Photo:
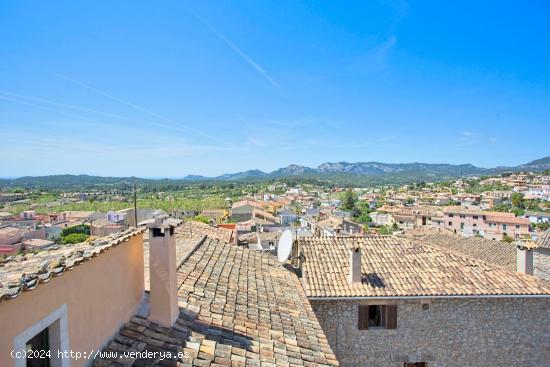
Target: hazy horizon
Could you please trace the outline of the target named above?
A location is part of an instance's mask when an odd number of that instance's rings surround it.
[[[182,179],[188,176],[218,177],[224,174],[230,174],[254,170],[258,170],[266,173],[270,173],[277,169],[289,166],[291,164],[283,166],[277,167],[275,169],[265,170],[258,168],[250,168],[239,171],[227,171],[212,175],[207,175],[199,173],[187,173],[180,176],[151,176],[135,174],[127,175],[108,175],[80,172],[72,172],[52,173],[37,175],[5,176],[0,176],[0,179],[14,179],[22,177],[52,176],[61,175],[83,175],[105,177],[134,177],[148,179]],[[374,162],[386,164],[409,164],[414,163],[437,164],[450,164],[454,165],[471,164],[479,168],[513,167],[547,157],[543,157],[535,158],[527,162],[523,162],[514,165],[508,164],[504,164],[488,167],[480,166],[467,162],[458,163],[436,162],[385,162],[368,160],[359,162],[344,161],[324,162],[313,165],[304,165],[295,163],[291,163],[299,166],[303,166],[311,168],[316,168],[320,165],[326,163],[338,163],[342,162],[351,163],[363,163]]]

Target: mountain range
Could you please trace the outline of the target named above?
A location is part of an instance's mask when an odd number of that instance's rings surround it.
[[[350,163],[346,162],[324,163],[315,168],[292,164],[268,173],[258,170],[251,170],[234,173],[229,173],[214,177],[209,177],[197,175],[189,175],[181,179],[150,179],[135,177],[107,177],[84,175],[71,175],[29,176],[11,179],[0,179],[0,187],[37,187],[53,189],[67,189],[90,188],[98,186],[116,186],[122,184],[134,184],[159,187],[172,187],[197,183],[252,182],[258,182],[278,179],[315,181],[329,185],[349,185],[364,186],[378,184],[398,184],[425,181],[442,181],[461,177],[491,175],[507,172],[529,171],[538,172],[550,169],[550,156],[521,165],[512,167],[504,166],[492,168],[482,168],[469,164],[458,164],[398,163],[364,162]]]
[[[449,164],[403,163],[362,162],[352,163],[344,162],[324,163],[315,168],[293,164],[268,173],[258,170],[250,170],[241,172],[224,174],[216,177],[208,177],[196,175],[190,175],[183,178],[186,180],[210,180],[233,181],[248,179],[272,179],[284,177],[293,177],[300,176],[321,178],[332,175],[373,176],[383,176],[402,175],[408,173],[416,175],[423,174],[428,176],[457,177],[476,175],[490,175],[509,171],[513,172],[522,171],[542,171],[550,169],[550,156],[521,165],[512,167],[504,166],[492,168],[482,168],[469,164],[461,164],[457,165]]]

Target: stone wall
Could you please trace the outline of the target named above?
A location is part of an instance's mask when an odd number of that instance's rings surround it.
[[[550,366],[550,299],[491,299],[445,299],[433,300],[425,306],[418,300],[402,300],[397,302],[397,330],[380,329],[358,330],[358,304],[385,304],[381,301],[311,301],[314,310],[334,352],[342,366],[364,366],[403,367],[404,362],[428,362],[428,367],[445,366],[523,366]]]
[[[534,274],[536,277],[550,281],[550,249],[540,247],[534,250]]]

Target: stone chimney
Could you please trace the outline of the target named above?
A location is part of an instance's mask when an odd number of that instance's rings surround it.
[[[517,251],[517,272],[526,273],[524,274],[534,275],[534,271],[533,248],[527,245],[521,241],[516,241]]]
[[[350,248],[350,259],[349,257],[350,266],[348,278],[349,283],[353,285],[353,284],[357,284],[361,283],[361,250],[359,246],[354,247]]]
[[[149,257],[150,279],[150,299],[151,309],[149,317],[150,320],[157,323],[162,326],[171,327],[174,323],[179,313],[177,293],[177,277],[175,231],[175,226],[164,223],[161,219],[156,219],[155,222],[149,225]]]

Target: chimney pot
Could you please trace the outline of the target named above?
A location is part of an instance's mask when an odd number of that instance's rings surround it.
[[[350,271],[348,280],[351,285],[361,283],[361,251],[360,247],[355,247],[350,249]]]
[[[517,271],[523,273],[531,275],[535,274],[534,273],[534,264],[533,253],[532,248],[525,246],[521,241],[517,241]]]
[[[174,227],[169,225],[163,224],[161,220],[155,220],[155,223],[149,226],[149,240],[150,296],[151,310],[149,318],[152,321],[166,327],[171,327],[174,323],[179,313],[177,294],[177,282],[176,249],[175,242]]]

